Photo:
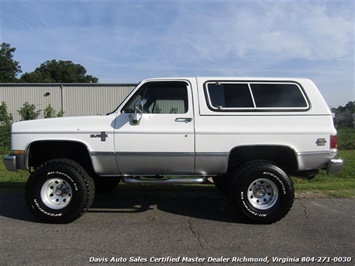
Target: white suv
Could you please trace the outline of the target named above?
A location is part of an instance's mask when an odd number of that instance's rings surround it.
[[[96,190],[110,190],[119,182],[153,184],[190,183],[207,183],[207,177],[211,177],[218,188],[226,193],[237,215],[249,221],[261,223],[271,223],[279,220],[287,214],[293,202],[294,190],[290,175],[313,178],[321,168],[333,173],[340,171],[344,161],[335,158],[337,153],[336,132],[330,110],[313,82],[307,79],[283,78],[163,78],[143,80],[119,106],[116,110],[106,116],[74,117],[19,122],[12,125],[12,154],[3,157],[7,170],[26,169],[32,172],[26,187],[26,198],[29,207],[36,217],[46,222],[67,223],[79,217],[91,206]]]

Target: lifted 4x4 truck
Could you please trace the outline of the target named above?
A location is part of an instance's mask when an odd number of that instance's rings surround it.
[[[166,78],[143,80],[120,105],[116,110],[106,116],[72,117],[18,122],[11,125],[12,153],[3,157],[7,170],[25,169],[31,173],[26,186],[25,196],[28,206],[34,215],[44,222],[57,223],[68,223],[80,217],[90,208],[95,196],[95,188],[102,190],[113,188],[121,181],[125,183],[160,184],[189,183],[195,184],[206,183],[208,177],[212,177],[216,186],[227,195],[232,207],[239,219],[255,223],[273,223],[284,217],[291,208],[294,198],[294,188],[290,176],[313,178],[321,168],[335,174],[342,169],[343,161],[335,158],[337,153],[337,138],[330,110],[314,83],[308,79],[284,78]]]

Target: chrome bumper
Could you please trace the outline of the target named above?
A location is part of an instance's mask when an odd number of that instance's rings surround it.
[[[341,159],[337,159],[333,158],[335,159],[331,159],[328,166],[327,171],[328,174],[333,174],[337,173],[341,171],[344,165],[344,161]]]
[[[25,154],[11,155],[12,154],[3,156],[3,161],[7,170],[9,171],[26,170],[27,170],[26,156]]]
[[[3,161],[7,170],[10,171],[17,171],[16,156],[12,155],[7,155],[3,156]]]

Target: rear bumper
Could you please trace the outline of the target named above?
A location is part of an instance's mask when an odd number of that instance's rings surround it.
[[[338,159],[332,158],[334,159],[331,159],[328,166],[327,171],[328,174],[333,174],[337,173],[341,171],[344,165],[344,161],[342,159]]]

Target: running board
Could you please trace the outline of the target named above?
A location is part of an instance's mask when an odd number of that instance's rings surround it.
[[[124,183],[129,184],[157,184],[161,185],[168,184],[166,185],[177,184],[208,184],[209,182],[206,177],[194,178],[183,178],[175,179],[177,178],[165,179],[143,179],[128,177],[124,177],[120,180]]]

